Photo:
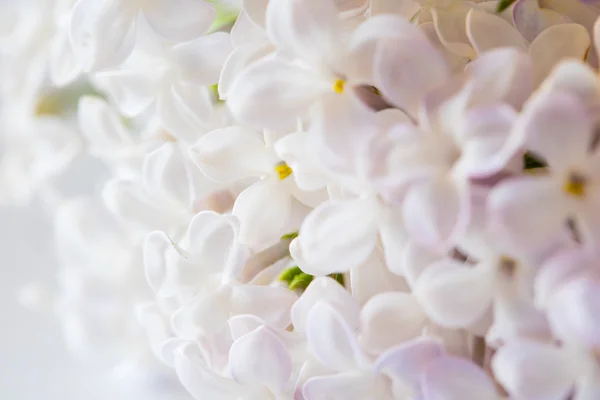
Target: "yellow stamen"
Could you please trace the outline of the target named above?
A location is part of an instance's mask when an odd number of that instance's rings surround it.
[[[284,162],[281,163],[276,165],[275,165],[274,169],[278,174],[280,180],[283,180],[292,174],[292,169]]]
[[[59,115],[62,110],[62,106],[59,100],[58,96],[54,95],[46,94],[41,96],[36,105],[35,112],[35,116]]]
[[[563,189],[566,193],[575,197],[581,197],[585,196],[587,183],[587,179],[582,175],[578,173],[574,172],[569,175],[563,187]]]
[[[344,92],[345,84],[345,80],[339,79],[337,79],[334,83],[333,88],[336,93],[341,94]]]
[[[505,276],[509,278],[513,278],[516,272],[518,266],[516,260],[506,256],[502,256],[500,259],[499,266],[500,270],[504,275]]]

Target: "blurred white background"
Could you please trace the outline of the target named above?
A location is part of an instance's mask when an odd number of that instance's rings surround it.
[[[21,286],[33,281],[42,282],[54,288],[57,263],[53,248],[52,228],[50,218],[39,204],[25,207],[0,207],[0,251],[2,271],[0,281],[0,314],[2,321],[0,332],[0,399],[5,400],[142,400],[179,400],[190,399],[176,381],[142,383],[112,376],[107,369],[88,361],[77,361],[68,353],[62,336],[60,321],[52,312],[52,307],[49,303],[44,310],[31,311],[23,307],[17,299]],[[81,174],[74,182],[81,183],[85,175]]]

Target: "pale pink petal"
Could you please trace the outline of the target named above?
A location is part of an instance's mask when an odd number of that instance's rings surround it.
[[[480,367],[465,359],[454,357],[442,357],[435,360],[428,365],[422,379],[424,397],[429,399],[460,400],[470,398],[484,400],[499,400],[500,396],[497,393],[493,382]]]
[[[544,158],[551,168],[557,171],[565,171],[587,155],[593,132],[593,122],[587,113],[583,103],[574,96],[562,93],[557,93],[537,99],[531,106],[526,108],[522,115],[522,128],[526,135],[526,147],[538,155]]]
[[[527,340],[515,340],[503,346],[497,351],[492,360],[492,367],[496,378],[509,394],[518,398],[558,400],[564,399],[569,393],[578,373],[578,366],[573,359],[569,357],[569,353],[551,345]]]
[[[600,344],[600,284],[588,278],[583,277],[568,282],[561,286],[552,296],[547,304],[548,317],[554,333],[564,341],[581,345],[587,348],[597,348]]]
[[[449,75],[449,71],[441,55],[431,44],[423,32],[401,20],[398,21],[398,36],[381,41],[375,54],[374,81],[376,86],[381,90],[384,97],[398,107],[415,116],[418,104],[423,99],[425,95],[445,82]]]
[[[442,342],[424,337],[410,341],[399,346],[393,347],[378,357],[374,365],[376,371],[383,373],[397,379],[413,388],[418,388],[421,377],[430,363],[443,356],[444,352]]]
[[[410,37],[416,38],[426,44],[424,35],[419,29],[408,21],[393,15],[380,15],[368,19],[355,29],[350,40],[349,47],[349,59],[346,69],[349,79],[354,83],[373,84],[374,71],[378,66],[374,59],[379,45],[381,41],[386,39],[399,40],[403,40],[402,43]]]
[[[579,98],[587,105],[597,106],[600,102],[599,94],[600,92],[600,81],[597,77],[596,72],[593,70],[581,60],[571,60],[561,61],[548,76],[541,86],[539,91],[548,92],[564,91],[575,94]]]
[[[555,24],[563,22],[567,22],[567,18],[553,10],[540,7],[537,0],[520,0],[515,3],[512,11],[514,23],[516,28],[529,43],[533,42],[536,37],[547,28]]]
[[[406,196],[403,207],[403,213],[406,229],[412,239],[419,244],[432,249],[443,249],[451,245],[455,237],[465,230],[469,219],[470,209],[468,190],[465,183],[457,182],[448,177],[442,177],[415,184],[410,188]]]
[[[505,167],[510,160],[522,147],[525,137],[513,129],[517,118],[517,114],[512,107],[502,104],[472,109],[466,114],[459,133],[462,144],[462,153],[457,167],[471,177],[486,177],[498,172]]]
[[[490,212],[491,222],[496,228],[505,233],[505,237],[509,238],[512,243],[519,244],[524,247],[537,247],[545,245],[549,239],[555,236],[563,226],[566,220],[567,205],[560,187],[549,177],[523,177],[503,182],[493,189],[488,198],[488,205]]]
[[[498,48],[486,52],[465,66],[465,71],[470,80],[469,84],[473,85],[470,102],[475,105],[483,105],[500,101],[506,102],[519,110],[533,90],[534,78],[532,61],[526,54],[514,48]]]

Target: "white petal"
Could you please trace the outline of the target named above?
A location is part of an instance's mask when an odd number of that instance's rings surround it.
[[[301,225],[299,241],[305,259],[308,263],[305,267],[305,272],[315,275],[324,275],[335,272],[343,272],[366,261],[375,247],[377,239],[376,211],[372,199],[359,199],[349,201],[324,203],[309,214]]]
[[[269,2],[269,0],[242,0],[243,7],[243,11],[249,18],[253,23],[261,27],[265,26],[266,9]]]
[[[135,42],[136,30],[135,19],[137,10],[127,11],[120,7],[120,1],[100,2],[93,0],[79,0],[74,6],[71,18],[70,35],[72,46],[76,56],[85,71],[90,71],[117,65],[126,59],[133,49]]]
[[[225,61],[219,77],[218,86],[219,96],[221,100],[227,100],[231,86],[239,74],[248,66],[257,60],[265,56],[273,51],[271,44],[267,44],[258,48],[238,48],[233,50]]]
[[[492,49],[500,47],[514,47],[525,52],[529,48],[521,34],[503,18],[483,11],[479,11],[474,8],[467,13],[467,34],[471,43],[479,54],[483,53]]]
[[[78,113],[78,120],[81,131],[91,146],[93,152],[97,152],[106,156],[115,156],[119,151],[123,151],[125,147],[132,146],[133,142],[132,138],[123,125],[117,113],[111,109],[105,101],[99,98],[90,96],[84,96],[79,100]]]
[[[190,148],[191,157],[195,163],[206,176],[216,181],[229,183],[244,178],[252,176],[260,176],[273,170],[277,161],[270,155],[260,134],[248,129],[233,126],[214,130],[204,135],[195,145]]]
[[[362,400],[371,398],[384,399],[389,395],[384,391],[378,392],[376,378],[372,375],[360,372],[353,371],[339,374],[313,377],[307,380],[303,387],[302,394],[304,400]]]
[[[231,308],[231,296],[232,292],[231,287],[226,285],[219,287],[217,282],[204,282],[206,283],[204,292],[199,293],[188,303],[183,306],[172,315],[172,323],[173,331],[180,337],[186,339],[193,340],[202,335],[209,335],[221,334],[224,328],[227,328],[227,321],[230,316]],[[208,291],[211,283],[217,286],[213,291]]]
[[[150,195],[174,207],[188,208],[192,202],[191,180],[182,155],[174,144],[166,143],[145,157],[142,174],[144,185]]]
[[[177,45],[172,48],[171,53],[178,69],[180,79],[185,82],[192,82],[207,86],[217,83],[222,68],[232,49],[231,40],[229,34],[222,32],[217,32],[212,34],[204,36],[196,40]]]
[[[252,314],[257,316],[264,321],[267,325],[284,330],[290,325],[290,309],[297,299],[297,295],[292,291],[286,288],[281,287],[254,285],[247,284],[235,286],[233,290],[232,301],[232,309],[235,314]]]
[[[165,253],[172,245],[170,240],[164,232],[156,231],[148,234],[144,240],[143,249],[143,259],[146,278],[150,287],[155,293],[159,291],[166,277]]]
[[[241,388],[236,384],[232,380],[218,376],[209,370],[201,356],[199,349],[194,344],[189,344],[175,351],[175,370],[179,379],[184,386],[196,400],[212,399],[237,400],[242,393]]]
[[[157,90],[156,84],[160,71],[141,72],[136,70],[121,69],[113,71],[97,73],[94,77],[94,81],[101,89],[106,91],[110,99],[117,107],[122,114],[129,117],[137,116],[147,109],[154,101],[156,96]]]
[[[249,125],[259,130],[265,128],[286,130],[295,127],[297,118],[306,114],[308,109],[320,95],[331,88],[323,79],[312,71],[278,58],[264,58],[253,63],[240,74],[231,85],[228,95],[228,104],[233,115],[241,122]]]
[[[174,136],[180,140],[193,143],[199,137],[203,130],[205,124],[209,122],[213,112],[213,108],[211,96],[209,91],[206,87],[195,84],[190,84],[178,83],[165,88],[157,99],[156,107],[156,111],[164,128]]]
[[[384,251],[385,262],[389,270],[395,274],[403,276],[404,262],[404,249],[409,240],[409,238],[404,228],[401,211],[390,209],[389,214],[382,218],[379,228],[380,236]]]
[[[333,68],[337,66],[338,55],[343,47],[342,34],[338,12],[332,0],[273,0],[267,5],[266,24],[267,32],[272,41],[281,48],[291,50],[296,55],[302,58],[312,65],[323,68]]]
[[[138,224],[146,230],[159,229],[169,224],[169,219],[163,212],[147,202],[147,195],[140,186],[130,181],[120,180],[108,181],[104,187],[102,195],[104,201],[109,209],[118,216],[124,220],[133,222]]]
[[[291,357],[283,344],[275,334],[265,327],[260,327],[236,340],[231,347],[229,354],[229,366],[232,377],[238,382],[245,384],[263,384],[276,393],[281,392],[289,379],[292,371]]]
[[[216,7],[207,1],[201,0],[149,0],[143,6],[142,11],[150,26],[158,33],[168,39],[179,41],[186,41],[194,39],[205,33],[210,27],[216,15]]]
[[[497,351],[492,360],[492,368],[499,383],[513,396],[520,398],[529,398],[555,400],[564,399],[570,391],[578,372],[577,366],[569,356],[567,352],[548,344],[525,340],[517,340],[504,345]]]
[[[374,296],[385,291],[406,290],[409,288],[401,277],[397,276],[390,272],[378,251],[374,251],[370,256],[363,264],[353,267],[350,271],[350,286],[353,297],[357,299],[360,304],[364,304]]]
[[[444,249],[451,245],[455,237],[463,232],[468,222],[470,215],[470,204],[466,184],[462,182],[455,182],[452,178],[442,177],[413,185],[409,190],[403,206],[403,213],[406,229],[413,240],[426,247],[433,249]]]
[[[312,281],[299,299],[291,308],[291,316],[295,331],[302,333],[306,332],[306,321],[310,312],[317,302],[321,301],[326,302],[337,310],[346,322],[354,329],[358,328],[359,324],[358,322],[360,307],[356,300],[350,294],[347,290],[336,281],[329,277],[317,277]]]
[[[414,293],[421,303],[422,307],[432,320],[445,327],[456,328],[466,327],[472,324],[482,317],[489,308],[494,294],[494,287],[496,276],[495,271],[481,264],[474,266],[466,266],[450,260],[443,260],[429,267],[420,275],[414,288]]]
[[[451,52],[461,57],[472,59],[474,58],[474,51],[470,45],[467,33],[465,27],[465,20],[467,13],[470,8],[468,4],[460,3],[455,3],[454,7],[447,9],[440,7],[434,7],[431,11],[435,28],[441,43]]]
[[[372,297],[364,306],[361,312],[361,343],[365,349],[375,354],[383,352],[389,348],[419,336],[422,332],[428,320],[416,298],[407,293],[397,292],[385,292]]]
[[[583,60],[586,56],[591,44],[590,36],[584,26],[576,24],[558,24],[550,27],[541,33],[531,44],[529,49],[529,53],[534,63],[536,78],[536,83],[541,83],[547,75],[560,60],[571,58],[576,58]]]
[[[62,86],[66,85],[74,81],[81,74],[81,68],[71,45],[68,30],[61,27],[52,42],[50,51],[49,66],[49,72],[51,80],[55,85]]]
[[[248,334],[264,325],[264,321],[258,317],[254,315],[250,314],[245,314],[243,315],[238,315],[231,317],[228,321],[229,326],[231,333],[232,339],[235,341],[247,334]]]
[[[350,327],[342,318],[335,309],[324,302],[319,302],[313,307],[308,316],[306,327],[306,335],[310,352],[322,363],[335,371],[344,372],[352,370],[361,362],[360,348],[356,340],[355,334]]]
[[[184,248],[189,255],[196,263],[200,263],[203,270],[207,272],[221,272],[240,269],[244,261],[244,251],[236,240],[237,226],[236,221],[232,221],[231,217],[224,216],[211,211],[202,211],[194,216],[191,221],[184,237],[180,242],[180,246]]]
[[[262,250],[278,242],[280,237],[285,233],[283,231],[290,218],[293,199],[282,183],[274,178],[269,178],[255,183],[240,193],[233,207],[232,214],[240,220],[240,231],[239,238],[240,242],[258,251]]]
[[[432,362],[426,369],[423,380],[424,394],[425,398],[450,400],[460,400],[472,397],[483,400],[495,400],[500,398],[496,392],[494,384],[482,369],[465,359],[453,357],[442,357]]]

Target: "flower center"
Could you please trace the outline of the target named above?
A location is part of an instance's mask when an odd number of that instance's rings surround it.
[[[277,173],[280,180],[283,180],[291,175],[293,171],[292,170],[285,162],[280,162],[282,163],[276,164],[274,168]]]
[[[499,265],[499,269],[502,274],[503,275],[509,278],[513,278],[516,272],[517,268],[517,261],[512,258],[507,256],[503,256],[500,258]]]
[[[581,197],[585,196],[587,184],[587,178],[583,175],[577,172],[571,172],[568,176],[566,181],[562,189],[568,194],[575,197]]]
[[[334,91],[339,94],[342,94],[344,91],[346,81],[342,79],[338,79],[334,82],[333,87]]]

